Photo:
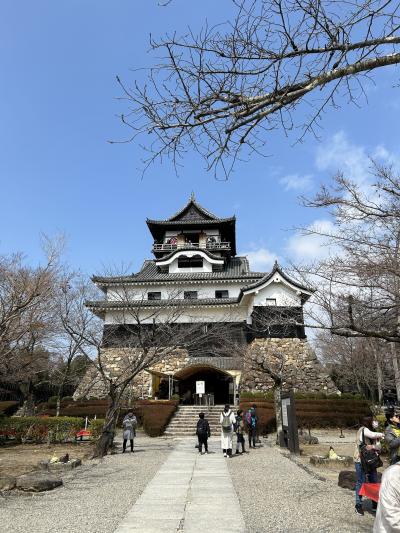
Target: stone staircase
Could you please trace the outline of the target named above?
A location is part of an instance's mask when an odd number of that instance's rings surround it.
[[[164,434],[166,436],[174,437],[187,436],[194,436],[196,431],[197,422],[199,419],[199,412],[205,412],[205,418],[209,421],[211,433],[212,436],[219,436],[221,429],[219,421],[220,414],[224,407],[223,405],[208,406],[198,406],[190,405],[188,406],[179,406],[179,407],[168,425]]]

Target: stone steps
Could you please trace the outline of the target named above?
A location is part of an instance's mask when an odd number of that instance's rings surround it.
[[[180,406],[168,425],[164,434],[164,435],[176,437],[179,436],[194,436],[196,431],[196,427],[200,412],[204,412],[205,418],[209,421],[211,434],[214,435],[219,434],[220,430],[220,424],[219,422],[220,414],[224,407],[223,405],[208,406]]]

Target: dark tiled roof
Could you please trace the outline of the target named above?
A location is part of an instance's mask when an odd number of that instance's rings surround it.
[[[205,305],[222,305],[237,304],[239,301],[239,297],[235,298],[215,298],[193,299],[182,299],[178,298],[159,300],[130,300],[129,302],[119,301],[110,301],[106,300],[98,301],[87,301],[86,306],[91,309],[100,311],[104,310],[125,309],[130,307],[133,309],[137,310],[143,307],[173,307],[184,306],[182,307]]]
[[[199,204],[195,199],[194,194],[193,194],[183,208],[167,219],[163,220],[155,220],[147,219],[147,224],[177,224],[175,222],[195,224],[214,223],[219,222],[234,221],[236,217],[222,218],[218,217]]]
[[[95,276],[91,279],[100,285],[105,285],[123,283],[163,282],[176,281],[203,281],[226,280],[243,280],[245,284],[262,278],[266,273],[254,272],[249,271],[249,266],[247,258],[238,256],[228,259],[224,270],[210,273],[179,273],[173,274],[160,272],[154,260],[146,260],[143,264],[142,269],[136,274],[130,276],[114,277],[103,277]]]

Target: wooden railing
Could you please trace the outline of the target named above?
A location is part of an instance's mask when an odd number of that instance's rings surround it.
[[[185,248],[203,249],[212,250],[230,250],[230,242],[208,242],[203,244],[195,243],[174,244],[168,243],[164,243],[160,244],[154,243],[153,247],[153,251],[157,252],[158,251],[166,252],[171,251],[177,250]]]

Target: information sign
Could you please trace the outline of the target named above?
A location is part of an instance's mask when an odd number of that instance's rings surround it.
[[[205,381],[196,381],[196,394],[205,394]]]

